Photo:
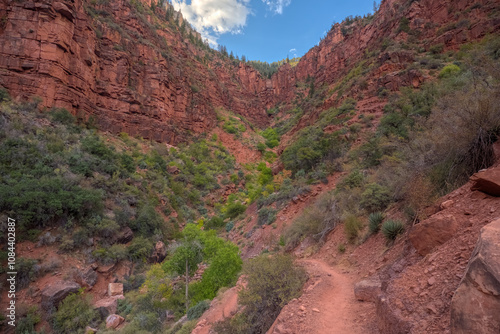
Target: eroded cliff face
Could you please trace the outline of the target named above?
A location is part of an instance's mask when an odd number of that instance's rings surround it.
[[[7,88],[13,97],[20,98],[41,97],[45,107],[64,107],[82,119],[94,118],[101,129],[117,133],[123,131],[133,135],[174,144],[187,139],[190,135],[208,131],[216,125],[216,108],[224,108],[242,115],[259,126],[267,126],[269,119],[265,111],[279,102],[289,103],[296,98],[296,86],[311,76],[318,85],[334,86],[370,52],[378,55],[377,68],[367,78],[369,87],[384,87],[394,92],[403,86],[418,87],[424,79],[425,74],[407,67],[414,61],[414,52],[385,50],[384,44],[386,40],[422,46],[424,50],[441,43],[445,49],[455,49],[462,44],[499,30],[500,22],[497,15],[491,15],[499,4],[492,0],[472,0],[448,1],[426,0],[417,1],[385,0],[372,20],[355,21],[349,26],[336,24],[324,39],[304,56],[296,67],[285,64],[269,79],[263,79],[256,70],[243,63],[236,64],[218,53],[200,47],[199,34],[193,33],[194,39],[182,34],[179,26],[165,20],[165,9],[157,9],[153,13],[147,3],[127,0],[92,2],[85,0],[35,0],[19,1],[5,0],[0,3],[0,85]],[[406,17],[411,34],[401,28],[402,17]],[[323,109],[337,103],[337,99],[326,100]]]
[[[24,99],[37,96],[42,98],[42,106],[66,108],[79,117],[87,119],[92,115],[101,129],[116,133],[122,131],[154,140],[176,143],[185,139],[189,133],[201,133],[214,127],[216,123],[215,108],[222,107],[244,115],[257,124],[263,125],[267,122],[266,104],[262,98],[267,90],[265,83],[254,69],[242,64],[238,67],[196,46],[188,38],[184,38],[175,26],[166,24],[149,13],[142,13],[126,0],[114,1],[101,5],[92,5],[81,0],[55,1],[36,1],[3,1],[0,5],[0,85],[6,87],[13,97]]]

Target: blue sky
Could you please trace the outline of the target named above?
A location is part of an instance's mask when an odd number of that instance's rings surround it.
[[[245,55],[247,59],[271,62],[289,57],[302,56],[320,40],[330,28],[333,22],[339,22],[349,15],[362,15],[373,12],[373,0],[354,0],[346,1],[334,0],[326,1],[312,0],[308,1],[304,0],[172,0],[174,7],[182,12],[191,25],[214,45],[218,43],[226,46],[228,51],[232,51],[239,56]]]

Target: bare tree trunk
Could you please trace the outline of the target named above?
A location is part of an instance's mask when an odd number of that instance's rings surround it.
[[[186,311],[187,313],[189,303],[188,302],[188,283],[189,279],[188,268],[188,260],[186,257],[186,270],[185,277],[186,281],[185,290],[185,301]]]

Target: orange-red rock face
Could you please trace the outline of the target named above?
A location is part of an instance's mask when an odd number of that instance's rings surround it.
[[[101,129],[117,133],[123,131],[151,139],[173,143],[183,140],[188,132],[199,133],[212,129],[216,122],[215,107],[223,107],[244,115],[259,124],[265,124],[267,117],[265,111],[267,106],[258,95],[266,91],[265,83],[254,69],[243,65],[238,68],[238,77],[226,66],[215,67],[213,63],[206,65],[194,59],[204,54],[171,29],[159,29],[155,33],[147,30],[127,1],[113,1],[106,9],[110,20],[121,26],[121,31],[91,19],[84,9],[85,3],[80,0],[59,2],[43,1],[1,2],[0,7],[1,24],[0,29],[0,84],[8,89],[13,96],[18,98],[41,97],[43,106],[65,108],[82,118],[94,117]],[[153,41],[164,38],[168,47],[167,51],[149,42],[139,43],[129,36],[135,33],[144,40]]]

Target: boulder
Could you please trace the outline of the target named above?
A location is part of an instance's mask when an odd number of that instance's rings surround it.
[[[381,294],[376,298],[376,315],[378,327],[380,333],[389,334],[406,334],[411,332],[411,326],[409,322],[403,319],[400,310],[393,307],[387,297]]]
[[[74,282],[62,281],[58,281],[51,284],[42,290],[41,299],[41,305],[44,310],[50,310],[55,307],[56,308],[62,300],[66,298],[70,294],[78,292],[81,287],[78,283]]]
[[[120,299],[124,299],[126,298],[122,295],[116,295],[118,296],[109,297],[98,301],[94,304],[94,308],[100,313],[101,317],[101,318],[105,318],[111,314],[112,314],[116,313],[118,305],[118,300]]]
[[[472,181],[472,185],[471,190],[477,190],[492,196],[500,197],[500,167],[496,168],[491,168],[486,170],[480,171],[471,176],[470,180]]]
[[[355,284],[354,289],[354,293],[357,300],[361,301],[376,302],[378,296],[381,292],[381,287],[382,285],[380,281],[376,279],[370,279],[368,280],[364,280],[359,282]]]
[[[98,278],[97,273],[93,268],[94,267],[90,266],[82,270],[77,270],[73,275],[75,280],[81,285],[88,288],[92,288],[96,283]]]
[[[116,314],[110,314],[106,319],[106,328],[110,328],[115,329],[123,323],[124,319],[124,318]]]
[[[133,232],[129,227],[125,227],[118,235],[116,241],[121,244],[125,244],[129,242],[133,239],[134,236]]]
[[[479,239],[472,254],[464,276],[452,299],[451,306],[451,334],[479,333],[486,334],[500,333],[500,218],[482,228]]]
[[[109,297],[123,295],[123,284],[121,283],[109,283],[108,286],[108,295]]]
[[[176,166],[168,166],[167,169],[167,171],[169,174],[176,175],[180,173],[180,169]]]
[[[450,215],[440,216],[436,215],[414,226],[410,232],[409,237],[410,242],[420,255],[424,256],[431,252],[433,248],[442,244],[452,238],[459,229],[460,225],[454,216]]]
[[[167,255],[167,248],[165,244],[161,241],[158,241],[155,246],[155,248],[150,258],[150,261],[154,263],[159,263],[163,261]]]

